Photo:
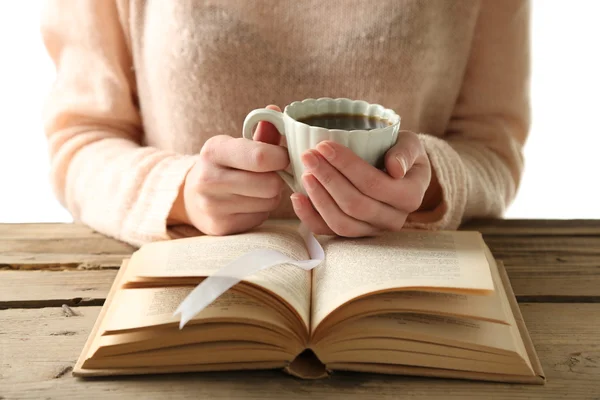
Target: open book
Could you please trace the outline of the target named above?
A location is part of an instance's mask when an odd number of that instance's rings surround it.
[[[124,261],[96,323],[74,369],[74,376],[85,376],[253,369],[281,369],[300,378],[320,378],[339,370],[526,383],[544,383],[545,379],[502,264],[496,262],[478,232],[437,232],[407,231],[374,238],[352,239],[319,237],[326,259],[311,272],[288,265],[280,265],[252,275],[230,289],[197,315],[180,331],[174,311],[193,288],[229,262],[256,248],[275,249],[295,259],[308,259],[307,249],[295,223],[269,222],[249,233],[223,237],[204,236],[153,243],[144,246]]]

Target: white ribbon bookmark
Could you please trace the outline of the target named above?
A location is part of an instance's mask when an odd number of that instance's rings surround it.
[[[250,252],[235,260],[225,266],[215,274],[208,277],[189,293],[187,297],[181,302],[174,315],[181,314],[179,328],[181,329],[195,316],[225,292],[246,277],[271,267],[283,264],[290,264],[308,271],[319,265],[325,258],[323,249],[311,232],[301,223],[299,230],[307,248],[310,258],[306,260],[295,260],[278,251],[270,249],[261,249]]]

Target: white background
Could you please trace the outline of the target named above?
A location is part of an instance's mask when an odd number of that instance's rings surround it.
[[[534,0],[532,24],[532,95],[533,125],[526,147],[526,171],[517,198],[506,214],[506,218],[600,218],[600,195],[598,190],[600,179],[600,56],[600,0]],[[39,14],[42,2],[38,0],[21,1],[0,1],[0,196],[0,222],[32,222],[71,221],[71,217],[55,200],[48,181],[48,160],[45,140],[41,125],[41,112],[44,99],[53,78],[54,70],[41,43],[39,32]]]

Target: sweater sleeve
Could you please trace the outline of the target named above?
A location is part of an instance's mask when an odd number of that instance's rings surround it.
[[[417,212],[410,215],[407,221],[407,227],[430,229],[456,229],[469,218],[500,218],[515,196],[523,170],[523,147],[528,134],[530,122],[529,103],[529,2],[519,0],[483,0],[474,34],[471,51],[459,96],[444,138],[438,138],[425,134],[420,135],[441,187],[443,200],[435,210],[427,212]]]
[[[195,160],[195,156],[186,156],[141,145],[143,132],[140,114],[135,101],[135,79],[129,50],[115,0],[52,0],[47,2],[42,16],[41,33],[48,53],[56,67],[56,77],[45,108],[44,127],[48,142],[51,161],[51,179],[57,198],[71,213],[75,219],[102,233],[135,245],[158,240],[165,240],[171,237],[167,228],[167,219],[185,177]]]

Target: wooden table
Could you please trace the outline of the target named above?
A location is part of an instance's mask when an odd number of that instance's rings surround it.
[[[71,377],[71,371],[96,318],[122,259],[134,251],[132,247],[100,235],[81,225],[65,224],[34,224],[0,225],[0,400],[19,398],[54,399],[84,399],[139,398],[145,399],[206,398],[229,399],[356,398],[365,399],[402,398],[501,398],[524,399],[541,398],[600,399],[600,221],[509,221],[479,221],[463,228],[481,230],[495,257],[504,261],[524,317],[547,377],[546,386],[515,385],[345,373],[320,381],[301,381],[278,372],[210,373],[118,378],[84,381]]]

